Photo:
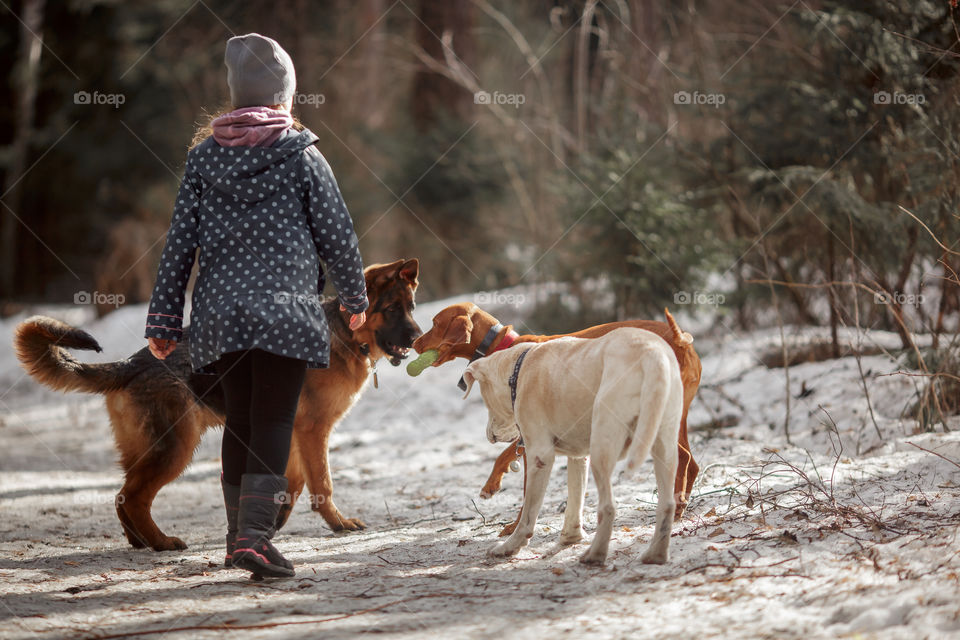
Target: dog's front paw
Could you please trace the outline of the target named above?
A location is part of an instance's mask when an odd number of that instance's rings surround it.
[[[172,536],[163,536],[151,545],[154,551],[174,551],[185,550],[187,546],[180,538]]]
[[[495,545],[488,550],[487,555],[491,557],[507,557],[515,555],[519,548],[504,542]]]
[[[682,517],[684,513],[688,503],[683,498],[679,498],[677,502],[674,515],[674,520],[675,522],[679,521]]]
[[[577,529],[565,530],[561,532],[560,541],[561,544],[567,546],[581,542],[584,537],[584,532],[582,528],[578,527]]]
[[[366,529],[367,525],[361,520],[356,518],[347,518],[342,514],[333,502],[331,497],[320,494],[321,495],[311,496],[313,510],[318,512],[323,518],[332,531],[336,532],[349,531],[356,531]]]
[[[336,532],[347,531],[359,531],[367,528],[367,525],[362,520],[354,518],[349,518],[341,517],[332,524],[331,525],[331,529]]]
[[[606,552],[597,552],[591,549],[589,550],[580,557],[580,562],[584,564],[593,565],[604,565],[606,558]]]
[[[665,551],[653,550],[648,549],[641,557],[641,562],[645,564],[665,564],[668,560],[668,552]]]

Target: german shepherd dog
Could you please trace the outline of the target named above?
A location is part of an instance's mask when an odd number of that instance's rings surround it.
[[[192,373],[186,338],[165,361],[155,359],[146,347],[123,361],[86,365],[65,352],[65,348],[102,351],[97,341],[86,332],[50,318],[35,315],[16,328],[14,343],[18,358],[28,373],[37,381],[56,390],[104,393],[125,479],[116,501],[116,510],[129,543],[136,548],[149,547],[157,551],[186,549],[186,544],[177,537],[165,535],[151,517],[151,505],[159,490],[184,472],[206,429],[223,424],[225,413],[223,395],[216,376]],[[329,437],[334,427],[360,397],[375,361],[386,356],[397,367],[421,331],[412,317],[419,267],[416,258],[366,268],[365,277],[370,305],[365,325],[351,332],[335,297],[322,303],[330,329],[331,348],[329,369],[308,369],[294,423],[290,456],[286,473],[290,498],[278,515],[277,528],[285,523],[306,482],[313,510],[318,511],[334,531],[363,529],[366,525],[361,520],[345,517],[335,505],[328,456]]]

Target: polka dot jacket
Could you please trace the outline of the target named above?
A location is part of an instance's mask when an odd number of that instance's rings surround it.
[[[188,331],[191,363],[195,371],[213,373],[213,365],[224,353],[254,348],[307,361],[311,368],[325,368],[329,360],[329,334],[321,304],[322,281],[320,259],[325,264],[345,309],[355,314],[368,307],[361,257],[353,224],[329,165],[314,145],[318,138],[312,132],[289,129],[270,147],[222,147],[210,137],[189,152],[148,313],[145,337],[181,340]],[[183,328],[185,289],[199,247],[199,271],[193,294],[190,326]]]

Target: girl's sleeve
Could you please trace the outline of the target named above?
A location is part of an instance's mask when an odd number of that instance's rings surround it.
[[[195,259],[195,251],[198,245],[198,216],[201,193],[201,184],[199,176],[192,168],[192,163],[188,160],[185,174],[180,186],[171,223],[161,257],[156,282],[149,305],[145,337],[180,340],[183,332],[183,315],[186,287]]]
[[[340,302],[350,313],[357,314],[367,309],[368,303],[362,261],[358,247],[358,241],[351,218],[330,167],[320,152],[311,145],[305,151],[304,156],[306,196],[305,201],[310,230],[320,258],[324,263],[337,291]]]

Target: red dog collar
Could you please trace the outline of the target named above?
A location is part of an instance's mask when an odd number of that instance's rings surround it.
[[[512,329],[509,329],[502,339],[500,343],[491,353],[506,349],[513,345],[519,337],[518,333]]]

